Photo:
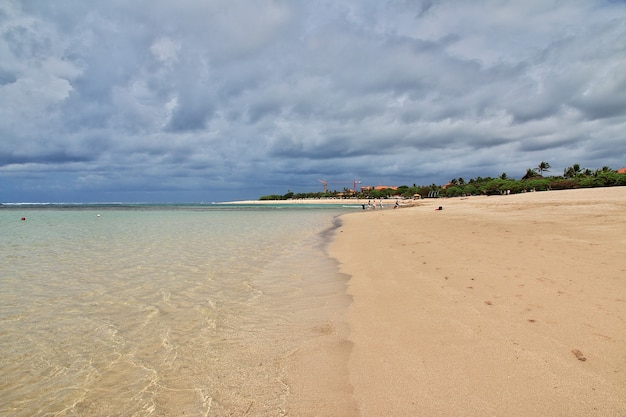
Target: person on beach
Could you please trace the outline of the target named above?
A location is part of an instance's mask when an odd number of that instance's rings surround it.
[[[394,207],[394,209],[397,209],[399,206],[399,201],[396,199]]]

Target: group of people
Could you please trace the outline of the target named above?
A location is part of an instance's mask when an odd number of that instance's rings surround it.
[[[367,205],[363,204],[362,205],[363,210],[367,209],[371,209],[376,210],[377,208],[377,204],[375,199],[374,199],[372,204],[372,200],[368,200],[368,201]],[[378,207],[382,210],[384,208],[382,199],[379,199]],[[399,207],[399,201],[396,199],[395,203],[394,208],[395,209]]]

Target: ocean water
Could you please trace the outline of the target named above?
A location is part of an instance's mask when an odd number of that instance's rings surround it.
[[[337,329],[350,300],[345,292],[346,278],[338,273],[337,265],[324,253],[324,243],[338,222],[338,216],[350,209],[336,207],[162,206],[126,206],[0,207],[0,416],[188,416],[287,415],[292,399],[290,372],[292,354],[325,332],[310,329]]]

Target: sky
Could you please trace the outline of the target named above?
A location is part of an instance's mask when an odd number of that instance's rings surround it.
[[[444,184],[453,178],[497,177],[504,173],[517,180],[544,160],[553,167],[546,175],[559,175],[575,162],[588,169],[626,167],[626,1],[594,0],[410,0],[130,0],[0,0],[0,202],[205,202],[255,199],[263,195],[323,191],[322,179],[332,191],[352,188],[355,180],[362,185],[416,185]]]

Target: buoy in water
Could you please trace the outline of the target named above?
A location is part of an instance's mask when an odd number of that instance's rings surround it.
[[[27,219],[24,217],[22,217],[21,220],[24,221]]]

